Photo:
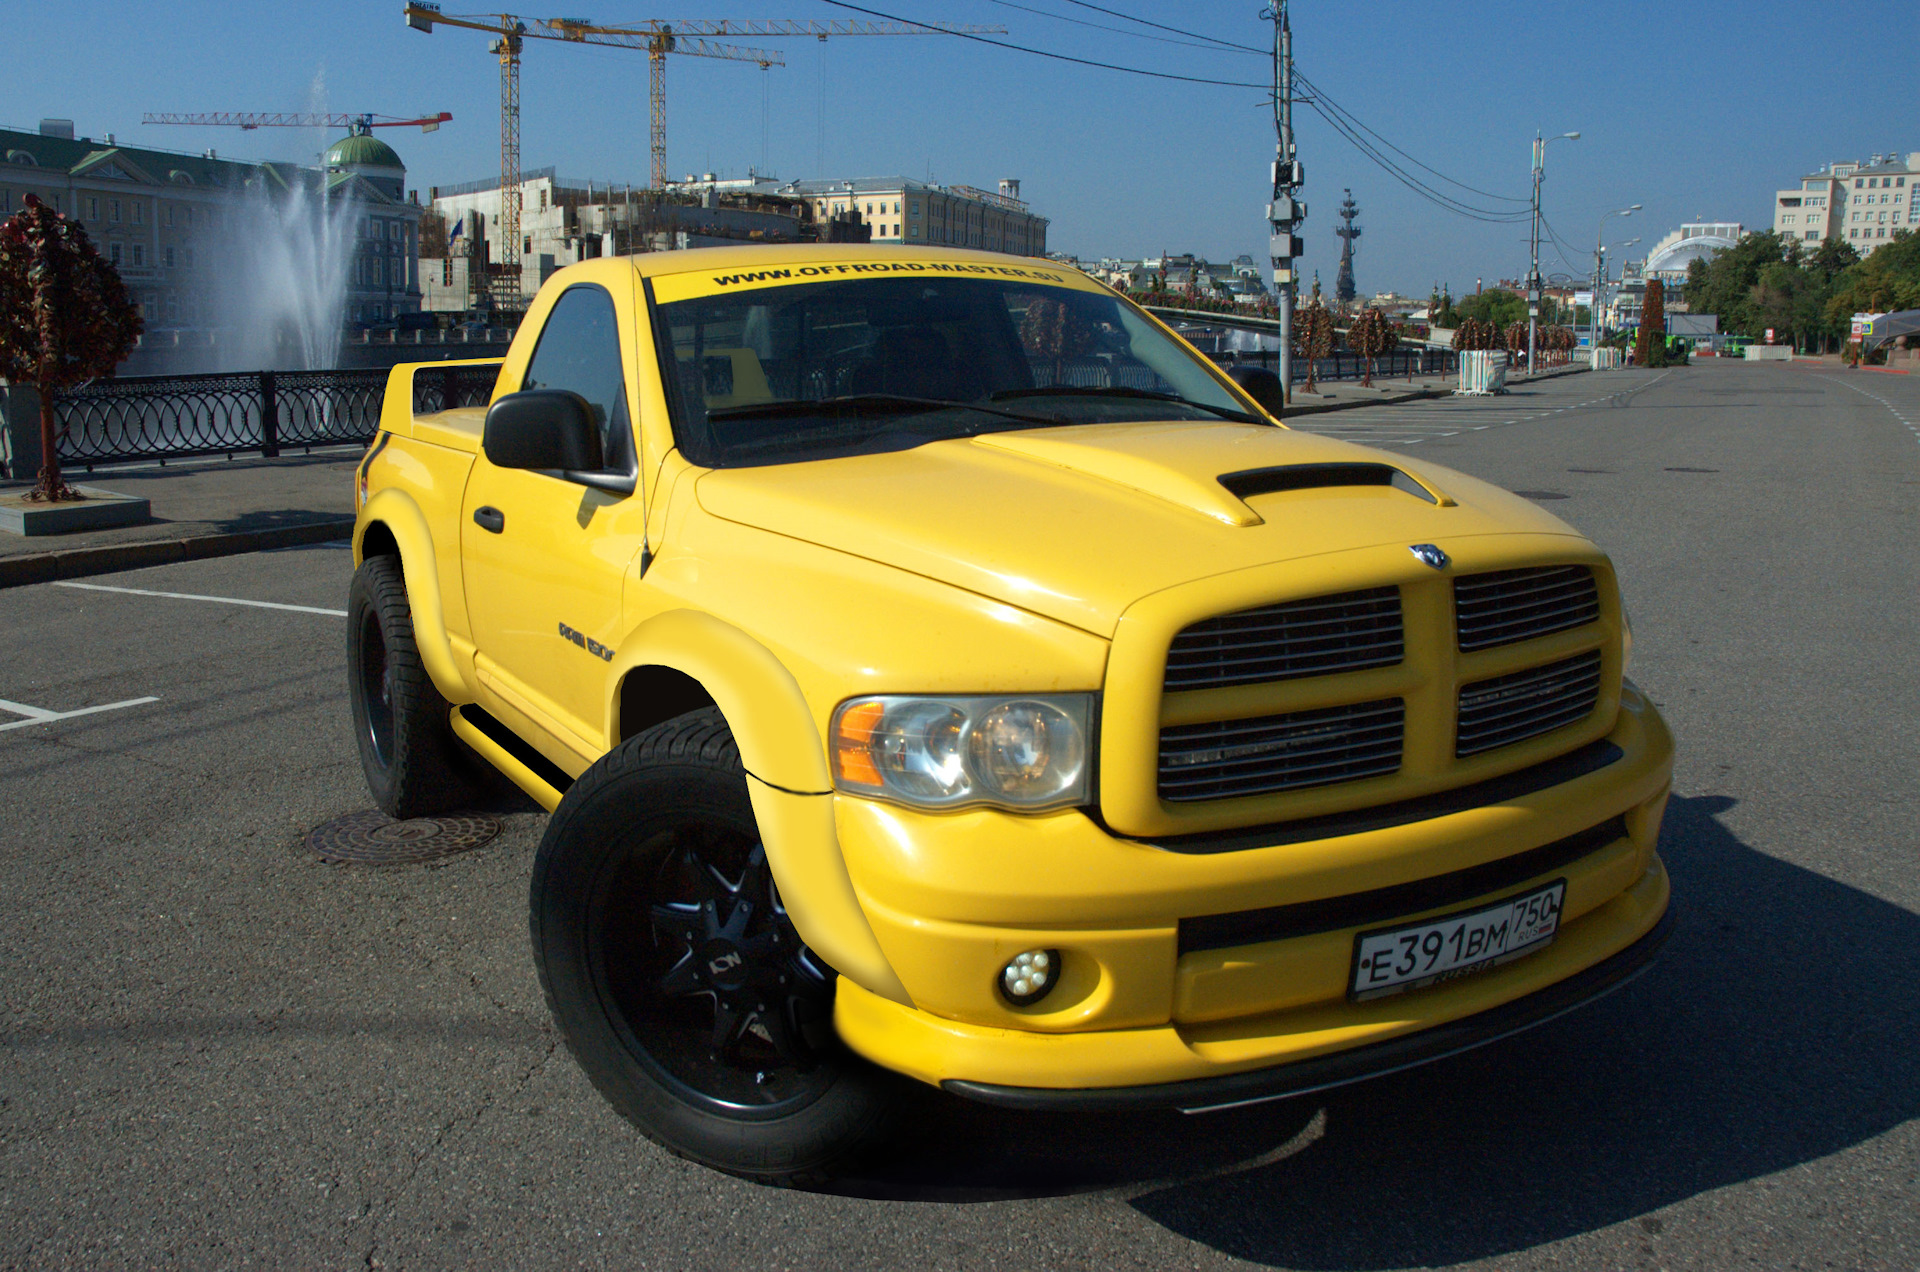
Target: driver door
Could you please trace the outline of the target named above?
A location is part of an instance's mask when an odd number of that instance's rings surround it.
[[[512,724],[518,717],[534,726],[533,743],[546,733],[565,750],[539,746],[562,769],[575,775],[608,747],[605,729],[609,663],[621,637],[622,593],[627,572],[636,567],[643,540],[643,498],[584,485],[555,472],[502,468],[489,462],[482,449],[466,484],[461,525],[468,616],[477,651],[475,668],[484,707]],[[624,296],[598,283],[579,283],[561,293],[546,312],[535,349],[515,390],[558,389],[577,393],[588,402],[601,429],[603,469],[620,475],[637,473],[631,369],[622,352],[634,350],[634,297],[629,274]],[[527,321],[543,320],[537,302]]]

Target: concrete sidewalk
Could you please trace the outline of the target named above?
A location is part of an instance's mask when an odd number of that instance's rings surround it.
[[[364,452],[356,445],[275,459],[181,460],[147,464],[103,466],[90,473],[76,465],[62,471],[69,482],[150,499],[152,519],[146,524],[57,536],[0,535],[0,588],[201,558],[349,538],[353,521],[352,476]],[[4,489],[25,489],[31,482],[7,482]]]
[[[1333,411],[1446,396],[1453,393],[1458,383],[1457,373],[1418,375],[1410,379],[1377,377],[1371,386],[1364,387],[1357,381],[1321,381],[1316,384],[1316,392],[1311,395],[1296,385],[1293,404],[1285,411],[1285,419]],[[1510,374],[1506,382],[1510,387],[1587,371],[1583,363],[1543,370],[1538,375]]]

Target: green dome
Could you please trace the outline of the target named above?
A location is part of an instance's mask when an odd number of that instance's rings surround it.
[[[400,169],[404,171],[404,165],[397,153],[384,142],[368,134],[358,134],[343,138],[332,145],[325,154],[325,165],[329,170],[366,167]]]

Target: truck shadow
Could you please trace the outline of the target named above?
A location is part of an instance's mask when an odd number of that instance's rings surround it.
[[[1735,800],[1675,796],[1667,813],[1661,848],[1674,878],[1680,926],[1650,975],[1587,1010],[1482,1051],[1317,1097],[1203,1117],[1019,1117],[947,1102],[874,1179],[847,1181],[843,1191],[902,1199],[965,1201],[1109,1190],[1171,1231],[1241,1259],[1304,1268],[1380,1268],[1450,1264],[1514,1252],[1616,1224],[1702,1193],[1834,1154],[1920,1116],[1920,1085],[1912,1081],[1912,1045],[1920,1033],[1920,915],[1747,847],[1716,820]]]

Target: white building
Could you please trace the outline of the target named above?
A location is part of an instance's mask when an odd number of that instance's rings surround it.
[[[1748,232],[1741,223],[1686,223],[1658,241],[1649,252],[1642,268],[1644,279],[1658,278],[1670,286],[1685,282],[1689,264],[1696,259],[1710,259],[1714,252],[1734,247]]]

